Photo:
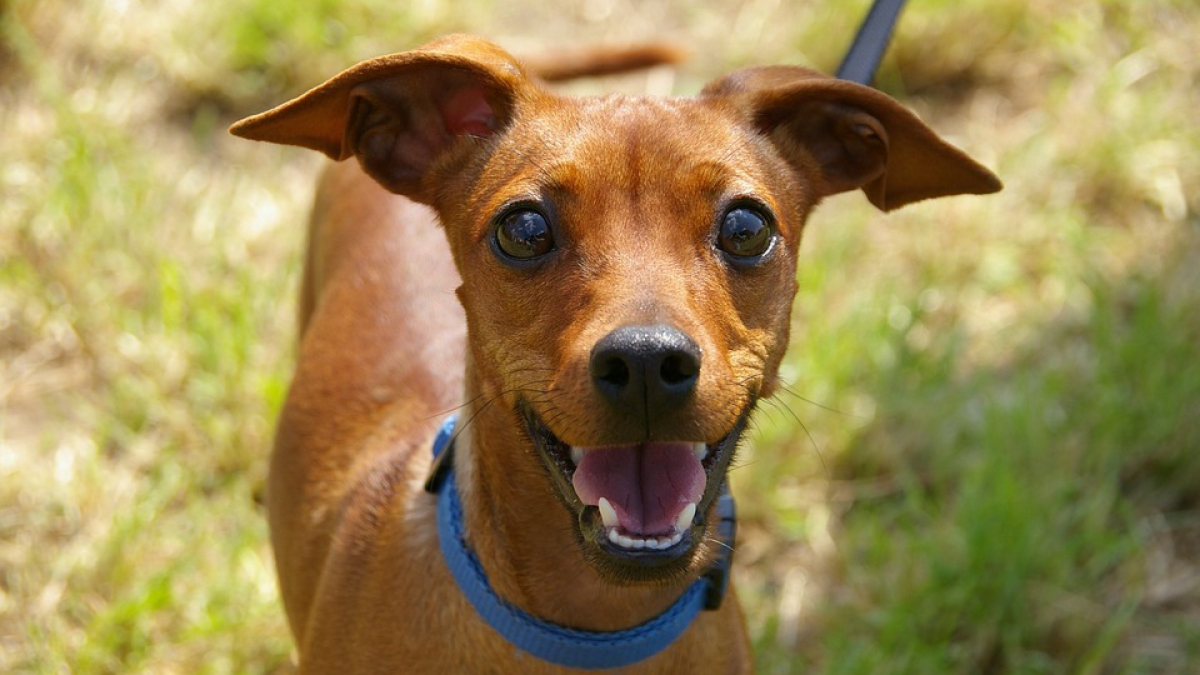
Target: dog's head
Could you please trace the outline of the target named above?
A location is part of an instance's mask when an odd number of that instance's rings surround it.
[[[522,440],[505,465],[537,469],[573,514],[578,542],[601,574],[618,579],[660,579],[696,570],[710,553],[704,545],[711,511],[738,441],[756,402],[774,392],[788,334],[798,247],[806,217],[823,196],[858,188],[885,211],[924,198],[999,190],[994,175],[939,138],[913,114],[880,92],[798,68],[778,67],[742,70],[708,85],[696,98],[563,98],[543,90],[510,55],[482,40],[457,35],[409,52],[364,62],[286,105],[239,123],[232,131],[243,137],[306,146],[339,160],[355,155],[366,172],[388,189],[434,207],[444,225],[463,283],[459,295],[468,318],[474,393],[507,416]]]

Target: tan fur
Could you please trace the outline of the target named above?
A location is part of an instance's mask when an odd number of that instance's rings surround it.
[[[806,218],[822,196],[859,187],[885,210],[927,197],[999,190],[995,176],[941,140],[903,107],[876,91],[791,68],[754,69],[718,80],[695,99],[563,98],[547,92],[501,49],[475,38],[452,36],[423,48],[363,63],[286,105],[235,125],[238,136],[311,147],[337,159],[355,155],[360,164],[333,164],[322,181],[311,225],[301,312],[302,335],[296,375],[280,421],[269,485],[271,530],[284,601],[305,673],[551,673],[563,670],[519,654],[475,615],[443,565],[434,526],[434,499],[419,488],[428,469],[430,440],[444,413],[464,403],[456,463],[469,540],[500,596],[542,619],[583,629],[614,630],[641,623],[665,609],[705,568],[714,553],[709,540],[698,545],[684,571],[649,583],[623,583],[589,563],[573,532],[574,515],[559,501],[515,411],[526,403],[567,443],[590,446],[656,440],[717,440],[729,432],[740,412],[772,393],[787,340],[797,250]],[[588,372],[588,355],[599,339],[621,325],[667,323],[690,335],[704,355],[694,398],[647,428],[599,402]],[[622,673],[750,673],[751,653],[735,593],[718,610],[705,613],[667,650]],[[488,242],[496,214],[516,199],[538,200],[549,193],[554,204],[556,257],[533,272],[500,262]],[[748,272],[730,268],[713,249],[713,230],[728,198],[753,196],[775,213],[781,243],[768,262]],[[462,121],[452,116],[463,105],[488,113]]]

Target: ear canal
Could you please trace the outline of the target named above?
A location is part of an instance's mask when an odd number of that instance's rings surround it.
[[[857,109],[837,104],[804,102],[788,109],[787,115],[778,120],[769,116],[760,118],[760,126],[769,132],[778,147],[786,148],[786,155],[806,154],[815,160],[820,175],[819,188],[823,194],[832,194],[862,187],[874,203],[874,186],[885,182],[889,163],[889,135],[880,120]]]
[[[749,106],[755,122],[792,166],[811,175],[821,196],[861,188],[872,204],[885,212],[924,199],[961,194],[985,194],[999,191],[1003,185],[993,173],[938,136],[913,113],[883,93],[855,83],[826,77],[807,69],[779,66],[738,72],[708,85],[706,95],[731,96]]]
[[[354,66],[292,101],[234,124],[229,132],[244,138],[307,147],[338,161],[356,154],[367,173],[390,190],[424,201],[420,185],[425,174],[451,152],[462,137],[490,137],[508,123],[521,89],[532,85],[514,58],[490,42],[467,36],[450,36],[412,51],[376,58]]]
[[[465,140],[491,137],[496,133],[510,116],[512,103],[487,83],[481,83],[476,73],[442,67],[372,81],[358,86],[351,93],[351,113],[344,143],[348,146],[345,151],[356,155],[366,172],[391,191],[419,198],[422,178],[443,160],[460,156],[456,149],[467,151],[474,146]]]

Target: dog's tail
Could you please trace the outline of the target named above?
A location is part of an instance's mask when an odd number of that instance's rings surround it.
[[[525,65],[543,81],[556,82],[586,77],[613,75],[663,65],[673,64],[684,60],[686,54],[682,48],[664,43],[655,43],[629,46],[601,46],[580,50],[523,58]]]

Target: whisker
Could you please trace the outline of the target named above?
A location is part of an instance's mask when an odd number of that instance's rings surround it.
[[[768,399],[763,399],[763,401],[769,403],[777,409],[781,409],[785,411],[799,424],[803,425],[802,421],[792,409],[784,403],[772,397]]]
[[[757,399],[757,402],[767,403],[774,409],[784,411],[793,418],[803,431],[810,444],[817,455],[821,464],[823,472],[827,479],[830,474],[828,466],[821,450],[809,428],[794,410],[784,402],[773,396],[771,397]],[[801,400],[826,410],[841,414],[846,414],[841,411],[816,403],[797,394],[781,382],[781,389]],[[734,385],[743,387],[753,396],[752,388],[746,384],[753,376],[734,383]],[[755,419],[751,418],[747,423],[752,432],[759,432]],[[774,423],[778,423],[766,407],[759,407]]]
[[[780,390],[799,400],[826,411],[842,415],[855,417],[856,415],[828,405],[813,400],[802,395],[797,392],[787,383],[780,379]]]
[[[472,403],[480,399],[484,395],[480,394],[458,405],[434,414],[423,418],[426,420],[447,416],[452,413],[463,409]]]
[[[809,441],[817,455],[821,464],[826,479],[830,479],[830,472],[820,448],[815,440],[806,424],[796,416],[797,423],[799,424]]]
[[[704,537],[704,541],[716,544],[721,546],[725,548],[731,552],[736,552],[735,547],[730,544],[719,539],[713,537],[709,535],[705,534]]]
[[[770,417],[773,424],[778,424],[777,420],[772,416],[770,410],[765,408],[757,408],[764,411],[762,412],[769,417]],[[774,407],[778,407],[775,402],[767,400],[766,402],[771,403]]]
[[[483,413],[492,403],[506,395],[514,393],[523,393],[526,391],[532,391],[539,394],[544,394],[543,390],[533,389],[525,389],[525,383],[516,387],[497,393],[476,410],[474,414],[460,425],[456,426],[455,431],[451,439],[451,444],[458,439],[459,435],[469,427],[479,415]],[[468,404],[477,400],[483,395],[481,394],[468,402]],[[533,381],[528,384],[536,383],[538,381]]]
[[[523,151],[519,148],[514,146],[509,148],[526,162],[535,168],[543,178],[550,182],[556,182],[554,177],[544,166],[531,156]]]

